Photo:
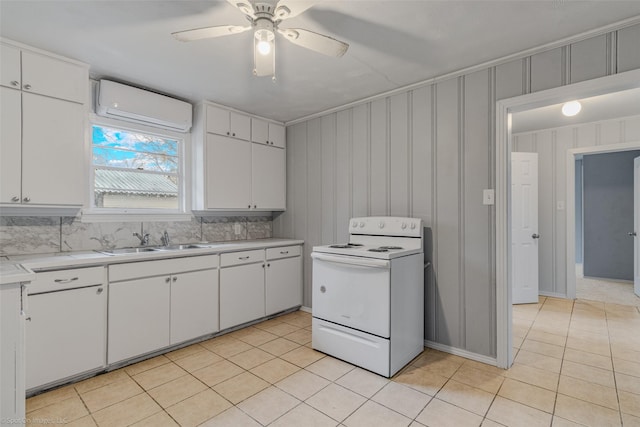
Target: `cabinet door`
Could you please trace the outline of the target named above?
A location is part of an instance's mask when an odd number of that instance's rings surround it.
[[[220,269],[220,328],[221,330],[245,323],[265,316],[264,263],[257,263],[255,264],[243,265],[224,268]]]
[[[284,210],[286,207],[286,162],[284,149],[252,143],[252,192],[253,206],[258,209],[271,210]]]
[[[285,142],[285,127],[281,125],[273,123],[268,123],[269,133],[269,141],[272,143],[270,144],[278,147],[285,148],[286,143]]]
[[[22,51],[22,89],[26,91],[79,103],[84,104],[86,100],[88,84],[88,73],[85,67],[43,55],[26,51]]]
[[[3,44],[0,44],[0,85],[11,87],[17,89],[21,88],[20,52],[19,48]]]
[[[301,257],[294,257],[270,261],[267,261],[265,285],[265,297],[266,315],[273,314],[283,310],[298,306],[302,304],[302,266]]]
[[[221,135],[231,136],[230,133],[230,124],[229,111],[225,109],[218,107],[207,105],[206,108],[206,132]]]
[[[83,199],[83,192],[87,190],[85,186],[84,173],[83,138],[84,114],[83,105],[23,92],[22,97],[22,131],[22,194],[23,202],[37,204],[82,205]]]
[[[219,331],[218,310],[218,296],[219,292],[218,281],[218,269],[209,270],[177,274],[172,276],[171,291],[171,330],[170,334],[171,344],[175,344]]]
[[[26,325],[26,389],[37,387],[91,370],[105,366],[106,334],[106,293],[103,285],[95,286],[33,295],[29,295],[28,314],[31,319]]]
[[[21,287],[20,283],[0,285],[0,334],[2,341],[0,348],[0,376],[1,380],[0,391],[0,413],[3,420],[1,425],[5,425],[5,419],[23,419],[25,415],[24,363],[23,365],[24,355],[23,349],[24,341],[24,317],[20,315],[21,307]]]
[[[4,87],[0,87],[0,203],[19,203],[21,199],[21,116],[21,91],[11,89]]]
[[[269,144],[269,131],[268,124],[266,121],[254,118],[251,118],[251,141],[258,143],[265,144]]]
[[[210,209],[246,209],[251,206],[251,143],[213,134],[208,134],[206,152],[206,172],[207,176],[206,183],[206,206]]]
[[[157,350],[170,345],[170,275],[109,284],[108,351],[107,362],[110,364]]]
[[[230,126],[231,136],[235,138],[241,139],[246,141],[250,141],[251,133],[251,128],[250,117],[232,111],[228,114],[230,114]]]

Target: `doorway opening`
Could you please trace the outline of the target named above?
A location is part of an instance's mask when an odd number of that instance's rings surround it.
[[[510,367],[513,361],[512,346],[512,301],[511,206],[510,187],[512,139],[512,114],[518,112],[584,98],[633,89],[640,87],[640,69],[553,89],[499,101],[496,110],[496,274],[497,366],[504,368]],[[575,247],[570,254],[570,239],[568,239],[566,258],[575,260]]]

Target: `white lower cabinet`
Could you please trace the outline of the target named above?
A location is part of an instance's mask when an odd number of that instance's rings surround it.
[[[220,281],[220,326],[222,330],[254,320],[265,316],[264,261],[264,250],[240,252],[230,254],[224,254],[221,262]],[[232,258],[252,263],[240,263],[230,264]],[[225,255],[229,255],[229,261],[224,260]]]
[[[28,315],[26,325],[26,386],[27,390],[40,388],[48,384],[56,383],[70,377],[94,370],[99,370],[105,366],[106,306],[107,300],[103,266],[50,272],[36,273],[36,278],[28,288]]]
[[[172,345],[205,335],[219,330],[218,310],[217,312],[219,291],[218,284],[218,270],[206,270],[172,275],[171,292],[171,300],[170,341]]]
[[[218,331],[218,255],[213,255],[140,262],[109,266],[109,322],[107,363],[112,364],[136,357]]]
[[[0,425],[4,426],[15,425],[24,425],[25,407],[24,360],[24,318],[22,314],[22,287],[20,283],[13,283],[0,286],[0,335],[1,339],[0,344]]]
[[[274,248],[281,252],[294,252],[298,255],[288,258],[269,260],[269,250],[267,250],[267,263],[265,271],[265,299],[266,315],[270,315],[302,304],[302,259],[300,255],[299,246],[289,249]]]
[[[108,344],[108,363],[110,364],[160,349],[170,345],[170,276],[164,277],[153,277],[115,283],[109,283],[109,321]]]

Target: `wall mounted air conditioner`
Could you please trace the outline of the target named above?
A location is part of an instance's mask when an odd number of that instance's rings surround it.
[[[113,118],[181,132],[188,132],[192,125],[192,104],[169,97],[108,80],[100,80],[96,105],[96,113],[101,116]]]

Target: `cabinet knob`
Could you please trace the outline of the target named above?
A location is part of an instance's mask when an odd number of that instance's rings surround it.
[[[234,133],[231,135],[235,137],[237,135]]]
[[[253,209],[257,208],[257,205],[252,206],[255,208]]]
[[[25,84],[23,87],[24,89],[29,90],[33,87],[29,84]]]
[[[167,277],[165,280],[166,283],[170,283],[171,279],[170,277]]]
[[[28,197],[24,197],[23,200],[25,202],[29,202],[32,200]]]
[[[15,81],[11,81],[10,84],[15,87],[19,86],[19,82],[14,80]]]
[[[249,203],[248,208],[251,208],[251,205]]]
[[[174,283],[175,282],[177,281],[177,277],[174,276],[172,279]]]
[[[11,201],[14,202],[19,202],[20,200],[21,199],[17,196],[13,196],[15,197],[12,197]]]
[[[29,321],[29,322],[33,319],[30,317],[31,316],[27,317],[26,316],[25,321]]]
[[[101,287],[99,288],[98,288],[96,292],[97,294],[101,294],[102,293],[104,289]]]
[[[230,134],[230,132],[226,132],[226,135],[229,136]]]
[[[270,267],[270,263],[269,264],[268,262],[267,267]]]

